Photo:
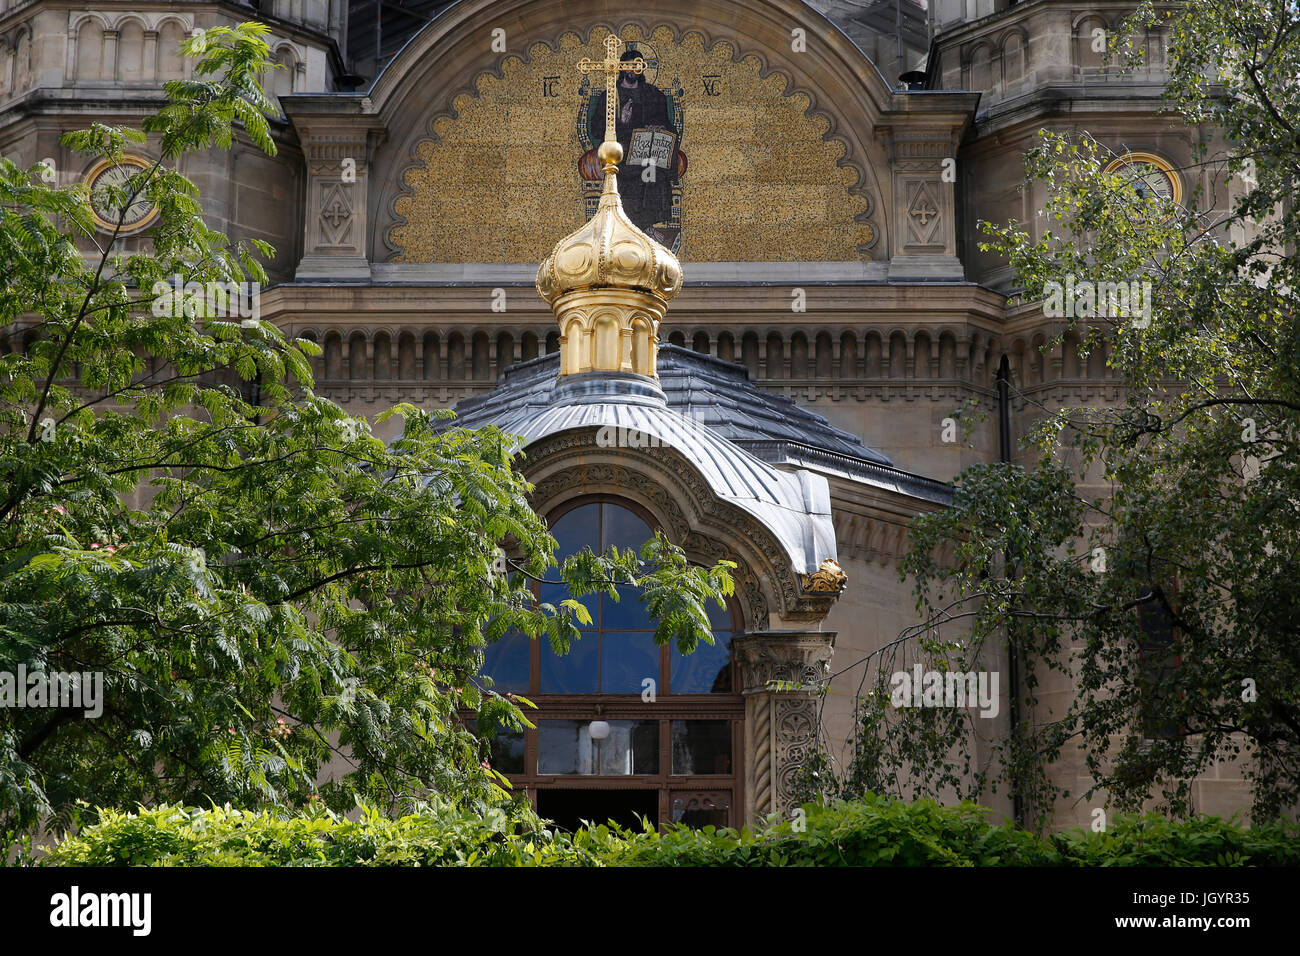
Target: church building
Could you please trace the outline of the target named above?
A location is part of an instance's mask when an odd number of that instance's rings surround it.
[[[98,0],[0,0],[0,151],[25,166],[48,156],[64,182],[115,175],[62,148],[61,134],[97,122],[135,125],[160,105],[162,84],[191,68],[176,47],[193,30],[254,18],[268,24],[278,64],[266,85],[278,95],[274,158],[247,142],[184,160],[214,228],[274,244],[273,283],[260,294],[260,317],[321,345],[316,390],[362,416],[401,402],[457,409],[459,426],[494,425],[521,436],[534,504],[566,551],[637,546],[660,529],[694,560],[737,562],[735,599],[714,617],[715,643],[688,657],[655,645],[639,602],[588,599],[593,624],[563,659],[538,642],[504,640],[490,649],[487,669],[499,687],[535,699],[537,730],[499,737],[493,764],[557,821],[641,813],[656,821],[739,826],[794,807],[794,782],[819,741],[843,757],[866,657],[918,622],[911,585],[898,574],[913,519],[951,504],[950,481],[967,465],[1006,458],[1040,407],[1121,401],[1103,353],[1081,354],[1075,334],[1052,346],[1060,322],[1017,300],[1007,264],[979,251],[979,220],[1037,222],[1042,187],[1023,187],[1022,157],[1043,129],[1091,132],[1154,189],[1177,197],[1199,185],[1232,193],[1190,158],[1205,134],[1164,112],[1163,35],[1151,32],[1144,71],[1121,76],[1092,41],[1133,9],[1121,0],[639,0],[460,0],[454,3],[383,0]],[[1247,800],[1243,783],[1224,774],[1197,783],[1196,809],[1231,813]],[[1070,686],[1045,673],[1041,710],[1020,719],[1044,720]],[[1053,824],[1087,823],[1090,806],[1063,801]],[[1081,757],[1053,766],[1057,780],[1087,783]],[[955,422],[968,402],[983,413],[968,441]],[[1006,706],[990,725],[1005,733]]]

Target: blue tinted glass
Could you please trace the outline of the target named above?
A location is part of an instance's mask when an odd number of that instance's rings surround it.
[[[604,551],[611,546],[616,546],[621,550],[632,549],[639,553],[641,546],[654,535],[648,525],[639,517],[628,509],[609,503],[602,504],[604,525],[600,550]]]
[[[527,635],[516,632],[508,632],[500,637],[497,641],[485,648],[485,661],[481,672],[494,680],[493,689],[500,693],[512,692],[529,693],[530,640]]]
[[[600,504],[589,504],[574,509],[564,514],[550,529],[557,542],[556,558],[560,563],[567,557],[589,546],[594,551],[599,552],[599,526]],[[558,606],[561,601],[572,597],[567,588],[561,585],[542,584],[540,588],[540,599],[542,603],[549,603]],[[578,599],[587,609],[593,622],[587,625],[577,622],[580,628],[595,628],[598,623],[598,595],[593,594]],[[558,573],[554,568],[548,577],[558,578]]]
[[[539,639],[540,665],[540,693],[598,693],[598,637],[594,634],[587,634],[583,638],[572,642],[568,655],[557,656],[546,639]]]
[[[674,720],[672,724],[672,773],[685,775],[708,774],[728,774],[732,772],[732,730],[730,722],[718,720]]]
[[[622,587],[619,591],[619,599],[616,603],[609,595],[599,595],[602,610],[601,627],[606,630],[653,630],[654,624],[645,606],[640,599],[642,588]]]
[[[557,540],[556,558],[560,560],[581,550],[586,546],[590,546],[593,551],[600,552],[598,519],[600,504],[589,504],[571,510],[558,519],[551,528],[551,533]]]
[[[652,687],[657,695],[660,682],[660,653],[651,633],[613,634],[602,634],[601,692],[607,694],[640,694],[648,687],[643,682],[648,678],[654,681]]]
[[[564,585],[544,584],[540,586],[540,602],[545,603],[550,603],[558,609],[561,601],[572,598],[570,591]],[[599,621],[597,614],[600,595],[596,594],[589,594],[577,599],[587,610],[591,619],[591,624],[585,624],[575,618],[574,623],[581,629],[595,629]]]
[[[522,774],[525,770],[525,739],[522,731],[498,731],[492,739],[490,745],[490,763],[492,768],[502,773]]]
[[[715,630],[727,631],[732,629],[733,624],[730,612],[726,607],[720,606],[715,600],[708,600],[706,606],[711,626]]]
[[[673,645],[671,652],[670,690],[674,694],[715,693],[727,693],[732,692],[730,664],[731,631],[714,632],[715,644],[710,645],[700,642],[693,654],[682,656]]]

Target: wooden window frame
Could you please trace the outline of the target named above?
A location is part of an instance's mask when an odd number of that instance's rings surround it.
[[[653,720],[659,723],[659,773],[634,775],[538,774],[539,729],[524,729],[524,772],[505,774],[517,790],[522,790],[536,809],[539,789],[588,790],[657,790],[660,829],[670,823],[673,794],[731,791],[727,826],[738,827],[743,823],[744,783],[745,704],[739,668],[732,657],[731,666],[732,690],[728,693],[673,694],[671,690],[672,646],[660,646],[659,684],[653,704],[643,701],[640,694],[540,694],[540,638],[529,644],[529,697],[539,708],[527,711],[528,720],[538,725],[545,720]],[[673,774],[672,769],[672,722],[678,720],[727,720],[731,730],[731,771],[727,774]],[[637,503],[612,494],[592,494],[574,498],[547,514],[548,525],[552,527],[562,517],[582,506],[611,503],[630,511],[646,523],[653,533],[661,527],[652,514]],[[743,633],[743,618],[734,597],[727,603],[733,638]],[[540,585],[533,583],[534,598],[540,598]],[[472,720],[472,711],[462,714]],[[598,627],[595,634],[608,633]]]

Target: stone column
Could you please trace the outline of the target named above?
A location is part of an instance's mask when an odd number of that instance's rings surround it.
[[[829,674],[835,631],[766,631],[749,633],[732,643],[741,672],[745,702],[745,821],[753,824],[775,811],[787,820],[797,804],[793,791],[793,778],[816,749],[820,691]]]

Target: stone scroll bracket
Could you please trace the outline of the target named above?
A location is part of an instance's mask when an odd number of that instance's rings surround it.
[[[797,805],[794,789],[795,776],[817,750],[819,694],[829,676],[835,631],[766,631],[749,633],[733,642],[733,652],[740,668],[746,707],[745,820],[752,825],[775,811],[788,821]]]
[[[891,171],[893,219],[892,223],[889,280],[924,279],[964,279],[964,271],[957,254],[956,201],[958,130],[949,127],[931,128],[903,128],[881,127],[876,131],[887,147]]]
[[[354,280],[371,278],[367,252],[370,167],[375,150],[385,137],[385,129],[374,115],[316,117],[311,96],[294,103],[295,98],[285,97],[285,108],[299,134],[307,167],[304,254],[295,274],[297,280],[310,279]]]

